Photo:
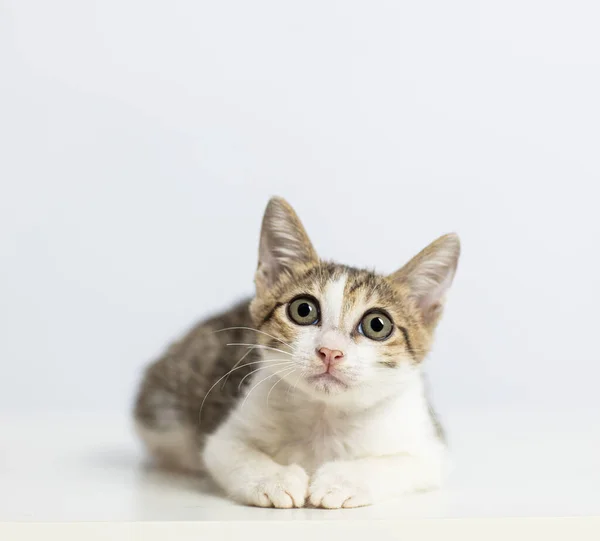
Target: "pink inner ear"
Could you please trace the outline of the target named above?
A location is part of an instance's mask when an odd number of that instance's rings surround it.
[[[442,308],[445,295],[453,280],[460,253],[460,242],[457,234],[449,234],[441,237],[432,243],[414,257],[401,269],[392,275],[392,279],[409,286],[412,297],[423,314],[426,321],[432,321],[438,316]]]
[[[438,318],[442,311],[443,307],[440,302],[436,302],[436,303],[421,307],[422,312],[424,321],[428,324],[434,322]]]
[[[453,280],[455,272],[455,266],[451,266],[447,264],[439,264],[433,266],[434,272],[420,272],[417,270],[409,281],[418,305],[421,310],[426,323],[432,323],[438,318],[442,311],[444,298]],[[432,271],[426,267],[420,271],[427,270]]]
[[[259,247],[259,264],[257,275],[266,285],[270,285],[277,281],[280,273],[297,265],[318,259],[313,247],[299,219],[291,207],[283,200],[279,198],[272,198],[267,206],[263,219]]]

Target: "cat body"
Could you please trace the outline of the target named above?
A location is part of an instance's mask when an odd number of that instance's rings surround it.
[[[390,277],[319,260],[297,215],[285,201],[276,197],[269,202],[263,220],[254,298],[198,325],[147,370],[138,396],[135,414],[139,433],[154,456],[165,464],[207,473],[235,500],[251,505],[290,508],[306,505],[331,508],[365,506],[404,493],[437,487],[441,484],[445,454],[444,436],[427,399],[422,369],[459,256],[459,238],[452,234],[438,239]]]

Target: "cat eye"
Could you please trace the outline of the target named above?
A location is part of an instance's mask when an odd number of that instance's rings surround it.
[[[358,331],[369,339],[381,341],[387,339],[392,334],[393,328],[393,324],[389,316],[379,310],[365,313],[358,327]]]
[[[289,318],[295,323],[299,325],[312,325],[318,323],[320,316],[319,306],[317,301],[313,298],[309,297],[298,297],[288,304],[288,310],[287,310]]]

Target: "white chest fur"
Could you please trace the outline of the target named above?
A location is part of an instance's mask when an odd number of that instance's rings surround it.
[[[382,456],[402,453],[415,454],[428,453],[439,446],[428,410],[420,379],[415,385],[409,386],[399,395],[388,398],[374,405],[359,407],[308,400],[299,395],[291,397],[285,393],[272,393],[267,407],[266,396],[259,392],[252,395],[248,401],[235,412],[232,420],[239,430],[257,446],[280,464],[298,464],[310,472],[325,462],[360,458],[370,456]]]
[[[273,454],[276,461],[283,464],[297,463],[309,471],[313,471],[322,463],[333,460],[354,458],[364,453],[364,446],[359,445],[360,426],[340,412],[321,404],[317,404],[312,407],[305,408],[301,416],[295,415],[292,422],[286,423],[286,427],[277,438],[271,440]]]

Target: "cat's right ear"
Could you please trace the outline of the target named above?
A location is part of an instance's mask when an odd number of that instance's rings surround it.
[[[292,208],[283,198],[273,197],[269,201],[263,217],[259,249],[259,259],[255,279],[257,289],[269,288],[278,281],[282,274],[298,265],[318,262],[318,257],[300,220]]]
[[[389,277],[394,284],[408,286],[409,295],[421,313],[424,323],[431,327],[435,326],[441,314],[446,293],[452,283],[456,270],[460,253],[460,241],[458,235],[451,233],[437,239],[409,261],[406,265]]]

